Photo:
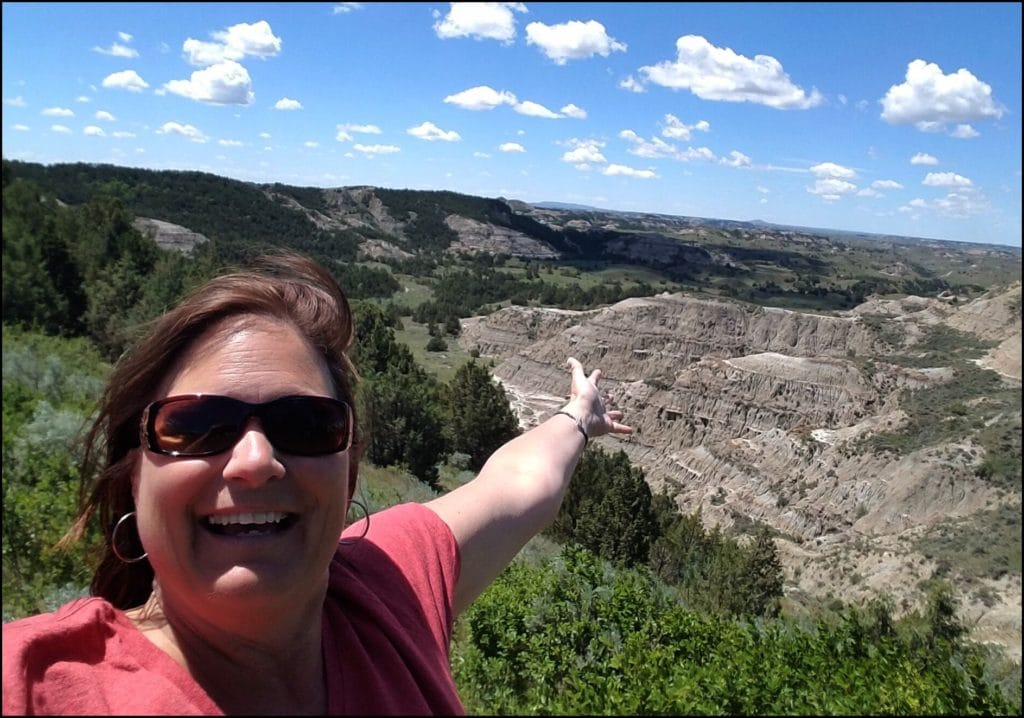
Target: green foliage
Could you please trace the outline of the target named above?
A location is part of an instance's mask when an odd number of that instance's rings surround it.
[[[578,544],[607,560],[627,566],[641,565],[648,562],[650,543],[658,536],[657,520],[652,504],[652,494],[641,469],[633,467],[624,451],[609,455],[596,446],[585,452],[576,468],[556,519],[546,533],[556,541]]]
[[[517,419],[511,409],[505,390],[491,379],[489,369],[483,364],[472,360],[465,363],[458,369],[450,382],[444,395],[445,407],[446,432],[454,450],[468,455],[468,469],[478,472],[489,456],[499,447],[520,433]]]
[[[358,384],[362,419],[367,428],[366,455],[369,460],[381,466],[402,465],[423,481],[432,486],[436,485],[438,474],[437,466],[449,454],[449,445],[443,428],[440,384],[417,365],[407,347],[396,342],[390,319],[383,310],[368,303],[359,303],[354,306],[356,321],[355,364],[363,380]]]
[[[107,368],[94,349],[83,339],[61,339],[3,326],[3,608],[4,620],[54,608],[62,596],[79,595],[89,583],[88,552],[98,537],[90,534],[87,541],[69,552],[56,552],[54,546],[71,524],[77,508],[79,448],[78,441],[102,388]]]
[[[985,675],[980,653],[960,642],[943,618],[930,636],[931,646],[902,637],[884,606],[846,611],[835,623],[802,627],[788,620],[731,621],[686,611],[666,588],[644,571],[611,569],[583,550],[569,547],[555,560],[533,567],[518,562],[509,567],[469,609],[459,624],[452,654],[453,672],[469,714],[546,714],[579,715],[698,714],[760,715],[995,714],[1019,712]]]

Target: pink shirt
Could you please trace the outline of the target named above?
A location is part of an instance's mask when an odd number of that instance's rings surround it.
[[[324,607],[324,647],[329,714],[464,714],[451,673],[448,652],[453,620],[452,606],[459,565],[457,546],[449,527],[428,508],[410,502],[372,515],[367,537],[338,549],[331,564],[328,593]],[[75,599],[54,612],[19,620],[3,625],[3,714],[164,714],[187,715],[224,714],[187,671],[143,636],[123,613],[101,598]],[[359,536],[361,523],[344,534]]]

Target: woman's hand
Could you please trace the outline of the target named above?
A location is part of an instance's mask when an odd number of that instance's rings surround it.
[[[562,409],[580,419],[590,438],[610,433],[630,434],[634,429],[620,422],[624,415],[621,410],[607,410],[597,387],[601,374],[601,369],[595,369],[588,378],[581,363],[575,357],[569,357],[567,361],[572,374],[569,403]]]

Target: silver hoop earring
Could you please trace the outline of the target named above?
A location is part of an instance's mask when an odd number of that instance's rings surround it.
[[[115,525],[111,534],[110,543],[111,549],[115,556],[121,561],[126,564],[131,564],[139,562],[148,557],[148,552],[144,552],[142,555],[135,558],[125,558],[118,549],[117,536],[118,531],[122,525],[128,518],[136,516],[137,511],[131,511],[122,516]]]
[[[364,514],[365,524],[362,534],[358,538],[352,539],[344,539],[339,541],[339,545],[348,546],[354,544],[366,536],[369,528],[369,512],[367,506],[360,500],[354,498],[351,499],[351,503],[359,507]]]

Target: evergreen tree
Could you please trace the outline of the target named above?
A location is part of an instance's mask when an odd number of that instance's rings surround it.
[[[445,411],[447,422],[447,431],[454,450],[469,455],[468,467],[477,472],[496,449],[520,433],[517,419],[512,411],[505,390],[493,381],[487,368],[474,360],[469,360],[458,369],[449,384],[446,392]]]

